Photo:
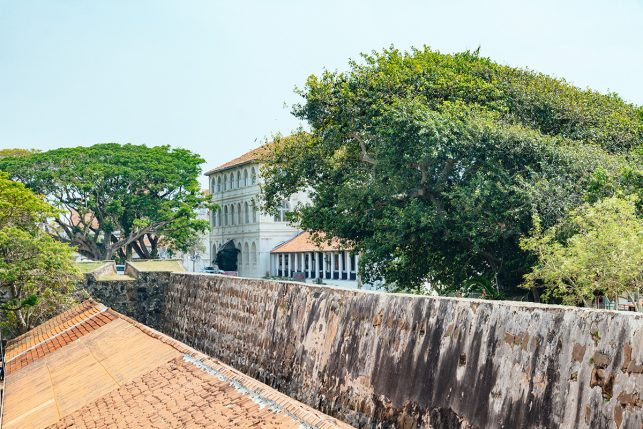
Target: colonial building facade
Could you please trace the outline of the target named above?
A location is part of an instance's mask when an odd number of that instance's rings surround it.
[[[351,248],[343,246],[337,240],[333,240],[329,243],[325,241],[315,243],[307,232],[301,232],[297,236],[273,249],[272,254],[273,273],[281,277],[298,277],[304,279],[309,279],[333,282],[336,280],[352,282],[357,280],[357,267],[359,256],[351,252]]]
[[[218,210],[210,214],[210,254],[214,265],[218,252],[229,252],[232,248],[236,254],[236,272],[242,277],[263,277],[268,275],[302,279],[321,279],[326,283],[347,284],[356,283],[358,258],[346,249],[342,249],[338,242],[315,244],[306,233],[288,223],[285,215],[296,205],[309,202],[306,192],[295,194],[287,201],[283,202],[276,215],[269,215],[260,211],[258,207],[261,181],[260,172],[260,157],[267,150],[266,146],[262,146],[217,167],[205,173],[209,178],[209,188],[214,203],[218,206]]]
[[[283,203],[276,217],[261,212],[258,207],[259,185],[261,180],[259,157],[266,149],[262,146],[207,172],[213,202],[220,208],[211,214],[210,221],[211,226],[210,241],[211,256],[214,261],[217,254],[225,245],[228,249],[233,244],[237,251],[237,275],[248,277],[261,277],[272,274],[270,259],[271,249],[297,235],[301,231],[286,222],[286,213],[297,204],[307,200],[305,194],[295,195],[288,201]]]

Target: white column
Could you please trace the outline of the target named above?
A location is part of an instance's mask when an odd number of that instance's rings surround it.
[[[291,277],[292,275],[292,262],[293,264],[292,257],[292,253],[288,253],[288,264],[287,277]]]
[[[333,279],[334,279],[335,264],[334,256],[335,252],[330,252],[330,278]]]
[[[352,269],[351,266],[351,257],[350,252],[346,251],[345,253],[346,261],[346,265],[347,279],[351,280],[350,279],[350,274]]]
[[[322,278],[325,279],[327,278],[326,274],[327,270],[327,263],[326,256],[325,252],[322,252],[321,251],[320,256],[322,259]]]
[[[294,253],[294,267],[293,272],[299,271],[299,253]]]
[[[343,257],[344,252],[342,251],[343,252],[339,252],[339,279],[341,280],[343,277],[344,266]]]
[[[319,259],[319,254],[318,252],[314,252],[314,278],[319,278],[319,263],[318,265]]]
[[[359,264],[359,256],[357,253],[355,256],[355,265],[354,269],[356,273],[356,278],[357,278],[359,271],[358,272]]]
[[[273,257],[273,263],[274,271],[273,275],[277,276],[278,275],[279,265],[279,261],[280,255],[278,254],[274,254]]]
[[[308,265],[307,274],[307,278],[312,278],[312,255],[309,251],[306,255]]]

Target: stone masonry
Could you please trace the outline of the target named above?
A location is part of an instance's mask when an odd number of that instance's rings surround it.
[[[643,384],[643,314],[519,303],[388,294],[284,282],[206,275],[175,273],[146,282],[156,282],[155,307],[159,330],[204,352],[297,399],[357,427],[444,428],[640,428],[643,424],[641,391]],[[103,302],[110,306],[113,295],[103,295]],[[138,315],[145,304],[132,305]]]

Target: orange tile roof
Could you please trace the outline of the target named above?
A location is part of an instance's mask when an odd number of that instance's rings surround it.
[[[309,252],[319,252],[345,250],[352,250],[351,246],[342,245],[338,238],[333,238],[329,243],[322,234],[323,241],[318,244],[314,242],[309,232],[301,232],[300,234],[273,249],[270,253],[286,253]]]
[[[216,167],[206,172],[205,175],[207,176],[219,171],[225,170],[232,167],[238,166],[255,161],[258,161],[269,149],[268,145],[263,145],[248,152],[247,152],[242,155]]]
[[[173,339],[128,318],[96,302],[89,300],[35,328],[7,344],[3,428],[93,428],[112,427],[145,428],[153,427],[280,428],[314,427],[323,428],[347,428],[351,427],[311,408]]]

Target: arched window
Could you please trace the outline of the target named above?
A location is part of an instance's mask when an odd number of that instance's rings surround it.
[[[239,172],[237,172],[237,188],[241,188],[241,173]]]
[[[257,250],[255,242],[253,242],[251,246],[250,253],[251,257],[251,261],[253,265],[256,265],[257,261]]]
[[[216,192],[221,192],[221,176],[219,176],[217,177]]]
[[[224,224],[225,226],[229,225],[229,219],[228,206],[225,206],[224,209]]]
[[[234,173],[230,173],[230,189],[234,189]]]
[[[230,223],[231,225],[235,225],[235,209],[234,205],[230,205]]]
[[[251,180],[252,184],[256,184],[257,179],[256,174],[255,168],[253,167],[252,166],[251,173]]]
[[[240,226],[243,222],[242,214],[241,203],[238,203],[237,208],[237,214],[238,224],[240,224]]]
[[[274,217],[275,222],[286,222],[287,220],[286,215],[290,210],[290,206],[288,201],[287,200],[283,200],[279,205],[277,208],[277,213]]]
[[[247,251],[245,255],[244,256],[244,252],[242,252],[242,247],[240,242],[238,245],[239,252],[238,253],[237,262],[239,266],[243,264],[243,258],[246,258],[247,261],[248,257]]]
[[[224,186],[223,190],[226,191],[229,189],[228,175],[224,175]]]
[[[217,224],[220,228],[222,225],[222,216],[221,209],[218,209],[217,212]]]
[[[250,255],[249,250],[248,244],[246,242],[244,246],[244,251],[246,255],[249,255]],[[247,266],[248,265],[250,264],[250,258],[247,256],[245,261]]]
[[[250,223],[250,218],[249,207],[248,202],[245,202],[244,206],[245,214],[245,223],[248,224]]]
[[[211,214],[211,222],[214,227],[218,226],[217,223],[217,211],[215,210],[213,210]]]
[[[253,223],[257,223],[257,211],[254,201],[252,204],[252,219]]]
[[[246,169],[244,169],[244,186],[249,186],[249,177],[248,170]]]

